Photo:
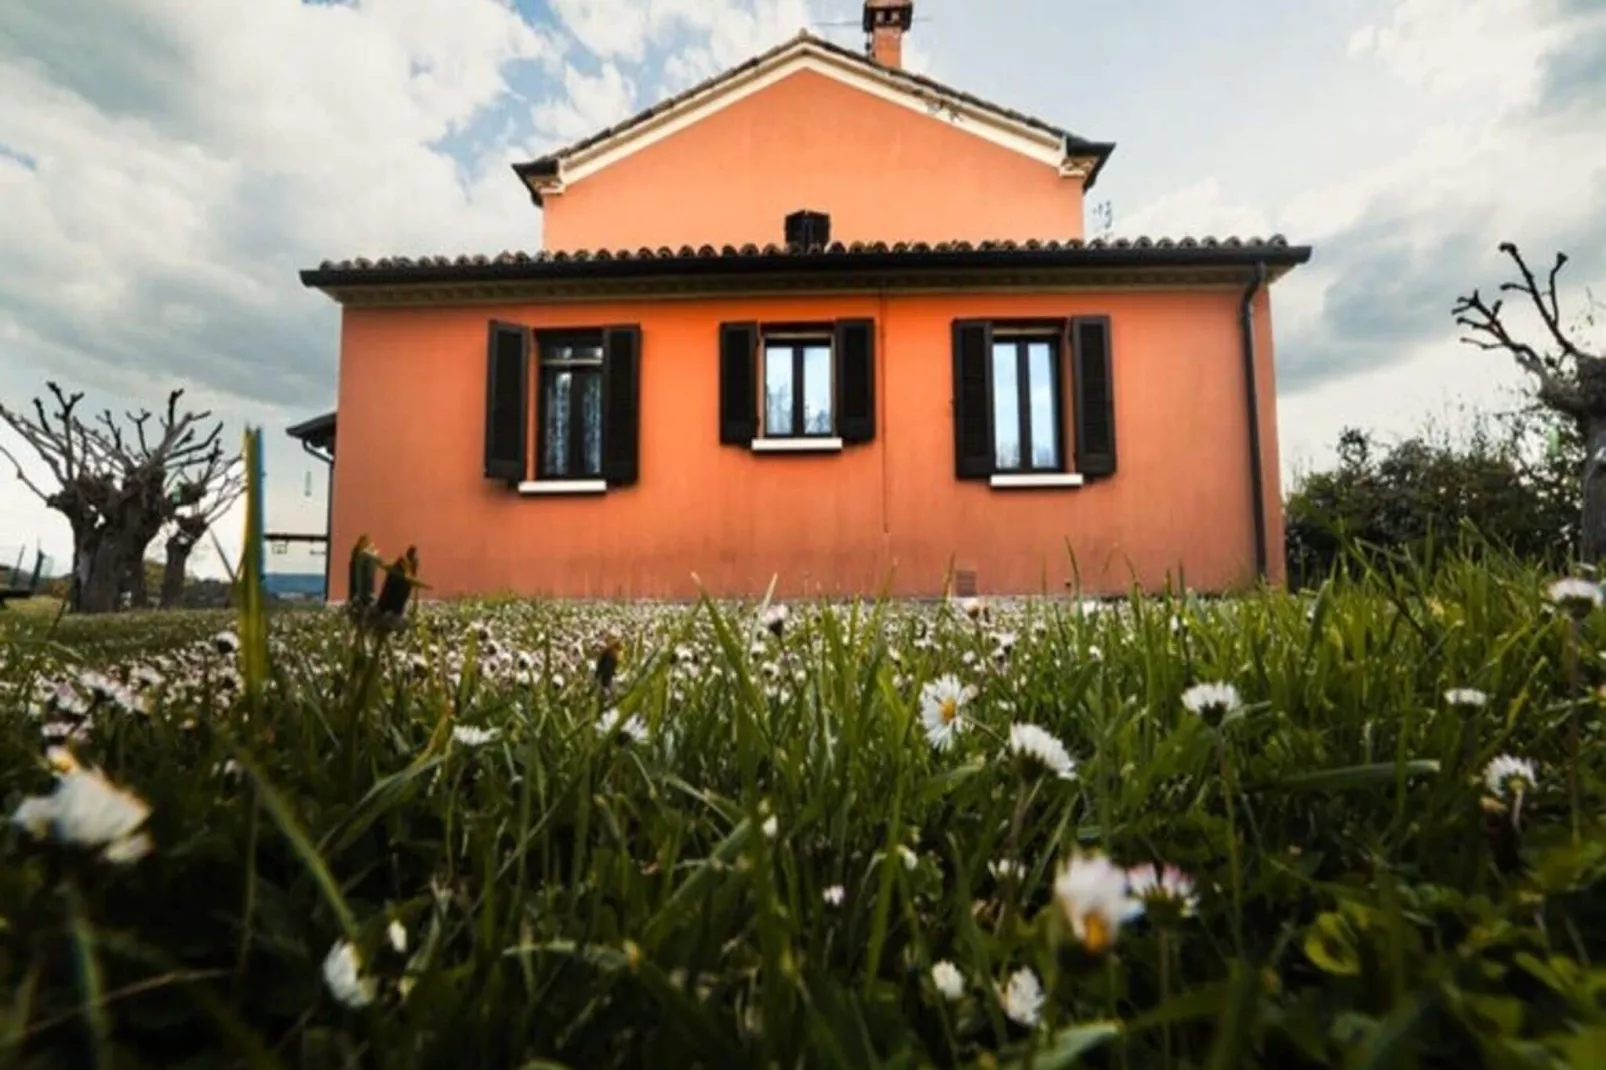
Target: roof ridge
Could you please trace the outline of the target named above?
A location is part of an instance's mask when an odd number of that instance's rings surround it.
[[[596,132],[536,158],[512,165],[519,178],[554,174],[561,161],[630,130],[665,112],[671,111],[747,71],[757,68],[793,49],[806,45],[816,47],[882,76],[934,91],[995,115],[1060,138],[1068,148],[1096,156],[1098,161],[1087,178],[1087,188],[1091,188],[1106,159],[1115,148],[1114,142],[1093,141],[1030,114],[1001,105],[928,76],[897,67],[890,67],[809,31],[805,25],[795,35],[693,85]]]

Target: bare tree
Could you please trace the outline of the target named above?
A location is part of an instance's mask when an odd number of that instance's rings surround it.
[[[159,605],[163,608],[171,608],[177,605],[183,591],[188,562],[195,547],[206,532],[243,494],[245,489],[245,469],[240,457],[236,456],[225,459],[219,457],[198,475],[192,485],[200,489],[200,496],[176,514],[164,545],[165,559]]]
[[[58,487],[50,492],[29,479],[16,457],[0,446],[0,454],[12,463],[20,480],[48,506],[66,516],[73,534],[74,553],[71,601],[74,608],[88,613],[115,610],[123,593],[143,595],[143,554],[162,527],[205,500],[208,485],[200,477],[215,479],[229,466],[222,462],[221,422],[203,434],[200,426],[211,417],[209,412],[178,412],[183,390],[172,391],[160,418],[145,410],[127,414],[121,424],[105,409],[91,425],[77,414],[83,393],[67,394],[54,381],[47,384],[55,408],[48,412],[42,399],[34,398],[32,416],[0,406],[0,416],[44,461]]]
[[[1525,295],[1537,311],[1547,334],[1537,345],[1513,336],[1503,320],[1503,298],[1487,304],[1477,290],[1458,300],[1453,310],[1457,323],[1471,332],[1461,340],[1480,349],[1507,352],[1535,383],[1540,403],[1574,421],[1586,445],[1580,477],[1582,503],[1579,552],[1582,560],[1594,564],[1606,557],[1606,355],[1587,350],[1575,330],[1564,329],[1556,291],[1556,278],[1568,259],[1564,253],[1558,253],[1543,288],[1513,242],[1498,246],[1515,264],[1522,281],[1502,283],[1499,292]]]

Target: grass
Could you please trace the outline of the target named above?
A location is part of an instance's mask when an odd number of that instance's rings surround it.
[[[0,833],[0,1065],[448,1067],[1074,1065],[1125,1067],[1606,1066],[1606,887],[1598,672],[1606,614],[1574,623],[1544,600],[1546,577],[1504,561],[1466,559],[1334,581],[1313,597],[1267,592],[1237,600],[1137,599],[1099,609],[1057,599],[991,607],[983,620],[950,606],[796,604],[774,635],[753,606],[639,607],[508,602],[418,607],[397,634],[359,633],[341,612],[274,614],[262,678],[246,680],[224,615],[169,614],[100,619],[0,615],[0,805],[50,791],[45,734],[74,730],[73,753],[150,803],[151,854],[122,867],[12,828]],[[1155,904],[1102,948],[1077,936],[1053,894],[1057,869],[1074,851],[1179,867],[1196,879],[1198,909],[1188,917]],[[921,689],[946,673],[975,688],[951,748],[934,749],[922,729]],[[1076,778],[1054,778],[1008,750],[1011,724],[1036,724],[1064,743]],[[324,961],[340,940],[352,942],[374,1001],[352,1008],[325,982]],[[1243,715],[1218,725],[1183,706],[1190,686],[1220,680],[1243,695]],[[1506,753],[1536,764],[1519,809],[1483,783],[1485,765]],[[1028,968],[1046,995],[1035,1027],[1010,1019],[998,991]],[[593,678],[598,646],[609,633],[620,639],[619,673],[606,691]],[[964,978],[957,1001],[938,992],[931,967],[946,959]],[[1447,703],[1455,687],[1484,692],[1481,708]]]

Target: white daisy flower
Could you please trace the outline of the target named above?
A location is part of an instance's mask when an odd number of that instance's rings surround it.
[[[386,932],[387,939],[393,950],[399,954],[405,953],[408,941],[408,935],[404,926],[397,920],[393,920],[388,924]]]
[[[789,611],[787,606],[780,604],[770,606],[763,614],[762,623],[765,628],[775,635],[780,635],[783,630],[789,616]]]
[[[1028,1028],[1034,1028],[1039,1022],[1045,998],[1038,977],[1029,967],[1022,967],[1010,976],[1006,986],[999,993],[1005,1015],[1011,1020]]]
[[[355,1009],[365,1007],[372,1003],[377,993],[377,982],[371,977],[363,976],[361,958],[355,946],[348,941],[340,940],[332,946],[323,963],[322,971],[325,983],[336,1000],[345,1006]]]
[[[1552,603],[1574,612],[1586,613],[1602,604],[1603,596],[1601,586],[1590,580],[1573,577],[1568,577],[1551,582],[1546,595]]]
[[[950,960],[941,960],[933,965],[930,972],[933,985],[937,992],[947,1001],[956,1002],[964,996],[964,976]]]
[[[1011,753],[1037,764],[1060,779],[1069,780],[1076,779],[1075,764],[1061,741],[1040,727],[1032,724],[1018,723],[1011,725],[1008,740],[1008,747]]]
[[[165,681],[165,677],[154,667],[142,664],[137,666],[132,670],[131,677],[132,682],[141,689],[148,689],[160,687]]]
[[[640,743],[646,741],[648,733],[646,725],[639,715],[632,715],[621,722],[622,714],[617,708],[610,708],[603,715],[598,724],[599,732],[605,735],[623,735],[633,742]]]
[[[1176,910],[1183,916],[1191,916],[1198,906],[1193,878],[1175,866],[1167,865],[1158,871],[1154,865],[1146,863],[1126,870],[1128,894],[1144,903],[1146,907],[1163,906]]]
[[[918,866],[919,858],[917,853],[905,845],[899,844],[896,849],[899,857],[907,871],[912,871]]]
[[[779,825],[777,816],[772,814],[762,823],[761,829],[765,837],[771,840],[775,839],[778,834]]]
[[[958,605],[961,611],[969,618],[973,620],[977,619],[982,613],[983,605],[980,599],[972,596],[960,599]]]
[[[1002,859],[988,863],[988,871],[996,881],[1019,880],[1025,877],[1027,870],[1024,864],[1010,859]]]
[[[1510,795],[1520,797],[1537,784],[1537,778],[1534,765],[1531,761],[1501,754],[1490,761],[1484,771],[1484,780],[1487,790],[1496,797],[1504,799]]]
[[[1194,684],[1183,693],[1182,700],[1184,707],[1213,726],[1224,724],[1241,716],[1243,709],[1242,701],[1235,686],[1228,682]]]
[[[500,736],[500,732],[496,729],[467,725],[454,725],[452,732],[452,737],[455,742],[463,746],[473,748],[482,746],[496,741]]]
[[[1121,925],[1143,913],[1143,903],[1128,894],[1127,874],[1101,853],[1085,854],[1075,850],[1070,858],[1063,863],[1054,881],[1055,897],[1076,938],[1091,952],[1100,953],[1113,946]]]
[[[142,798],[111,783],[98,771],[73,765],[58,773],[57,785],[51,795],[24,798],[10,819],[36,839],[52,838],[58,843],[99,851],[103,859],[114,864],[127,864],[138,860],[151,850],[150,838],[138,831],[150,815],[150,807]],[[65,767],[57,762],[58,771]]]
[[[1471,708],[1480,708],[1486,705],[1488,698],[1487,693],[1475,688],[1456,688],[1445,691],[1443,698],[1446,704],[1451,706]]]
[[[213,636],[211,642],[214,648],[219,654],[228,655],[236,653],[240,646],[240,640],[233,631],[225,630],[217,633]]]
[[[949,673],[924,685],[921,692],[921,717],[928,743],[936,750],[947,750],[964,727],[962,707],[977,694],[974,687],[961,684],[957,678]]]
[[[838,884],[826,888],[822,893],[822,897],[825,903],[832,906],[840,906],[845,898],[845,890],[843,886]]]

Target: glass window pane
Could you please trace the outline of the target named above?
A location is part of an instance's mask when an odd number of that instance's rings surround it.
[[[993,402],[993,419],[995,443],[995,463],[999,469],[1015,469],[1021,467],[1018,373],[1015,343],[995,343],[993,350],[992,382]]]
[[[548,477],[568,476],[568,449],[570,422],[570,410],[569,406],[572,372],[565,370],[549,370],[544,374],[543,422],[544,420],[541,473]]]
[[[1034,341],[1028,344],[1027,353],[1030,390],[1031,467],[1053,469],[1059,466],[1059,433],[1056,409],[1054,365],[1052,346],[1047,342]]]
[[[601,476],[602,469],[602,377],[600,371],[593,370],[580,373],[576,378],[576,418],[581,421],[581,472],[577,474],[589,477]]]
[[[765,396],[766,400],[764,434],[771,437],[796,434],[793,424],[792,346],[768,346],[765,352]]]
[[[831,351],[828,345],[810,345],[804,351],[804,433],[811,435],[830,435],[832,431],[832,405],[833,389]]]

